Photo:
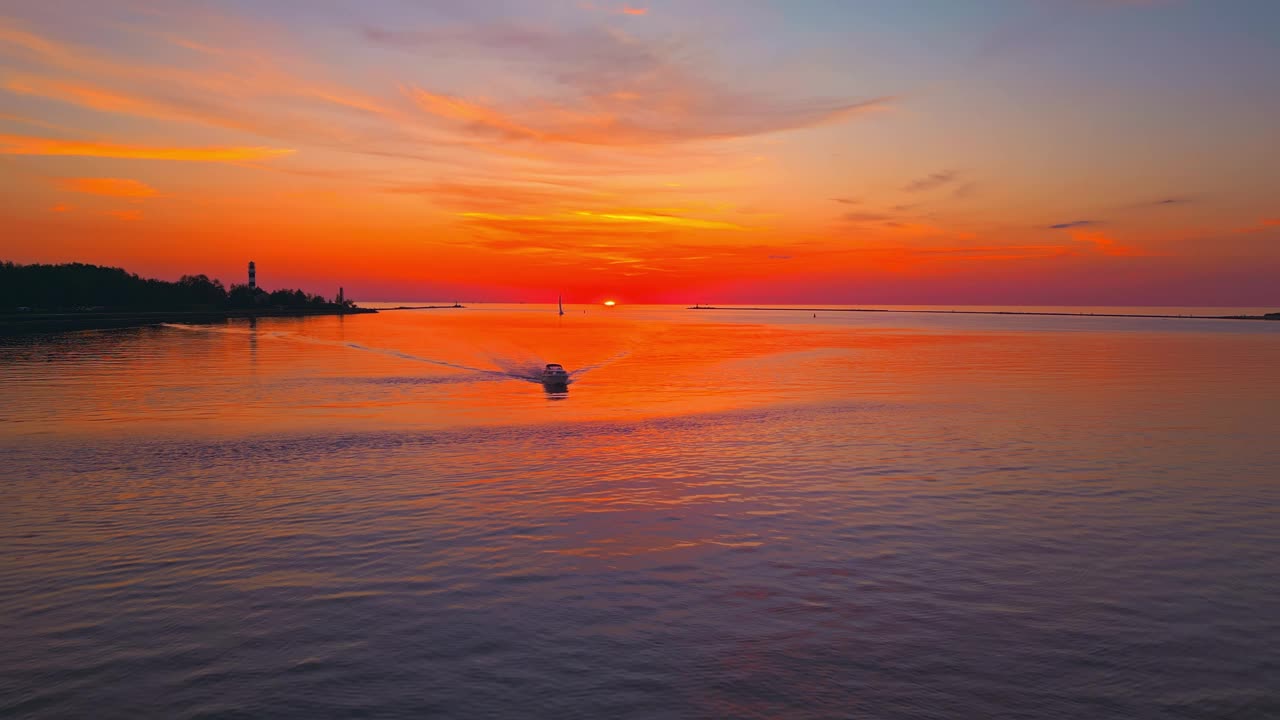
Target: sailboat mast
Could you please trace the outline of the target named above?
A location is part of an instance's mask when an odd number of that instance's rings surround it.
[[[558,295],[558,303],[559,315],[563,316],[564,314],[562,295]]]

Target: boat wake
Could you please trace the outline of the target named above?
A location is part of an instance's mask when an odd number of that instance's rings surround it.
[[[546,363],[536,357],[515,358],[491,355],[488,358],[491,363],[501,369],[502,373],[510,378],[535,383],[541,383],[542,371]]]
[[[623,359],[630,355],[630,351],[624,350],[597,363],[581,367],[570,372],[570,379],[574,378],[593,370],[601,368]]]
[[[424,357],[393,349],[368,346],[353,342],[320,339],[287,331],[267,331],[173,323],[164,323],[163,327],[184,331],[255,336],[259,338],[270,338],[321,346],[338,347],[439,366],[478,374],[494,379],[510,379],[542,384],[545,361],[536,357],[516,358],[490,355],[488,360],[499,369],[481,368],[449,361]],[[584,374],[617,361],[629,355],[629,351],[623,351],[600,362],[579,368],[569,373],[568,384]]]
[[[490,375],[507,375],[505,372],[475,367],[453,362],[423,357],[393,349],[372,347],[353,342],[329,340],[307,336],[285,331],[262,331],[177,324],[165,322],[164,327],[188,331],[244,335],[252,335],[262,338],[266,337],[308,344],[345,348],[460,370]]]
[[[512,378],[540,384],[545,382],[544,370],[548,364],[547,360],[536,357],[518,359],[502,356],[491,355],[488,360],[501,369],[503,373]],[[571,384],[577,379],[588,372],[605,366],[622,359],[629,355],[629,351],[622,351],[602,361],[570,371],[565,385]]]

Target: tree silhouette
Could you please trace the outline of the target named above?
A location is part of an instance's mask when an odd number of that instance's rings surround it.
[[[243,309],[259,307],[316,307],[330,304],[324,297],[299,290],[282,289],[271,292],[238,284],[228,289],[218,280],[203,274],[184,275],[176,282],[143,278],[122,269],[78,263],[21,265],[10,262],[0,262],[0,310],[11,311],[21,308],[49,311],[124,310],[188,310]]]

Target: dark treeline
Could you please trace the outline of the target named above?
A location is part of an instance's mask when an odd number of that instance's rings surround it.
[[[54,265],[21,265],[4,261],[0,266],[0,310],[11,311],[22,309],[54,311],[100,309],[107,310],[202,310],[265,307],[301,307],[330,305],[330,301],[321,296],[308,294],[301,290],[279,290],[268,292],[260,288],[251,289],[246,285],[233,285],[228,289],[218,280],[202,275],[185,275],[175,282],[143,278],[122,269],[77,263]]]

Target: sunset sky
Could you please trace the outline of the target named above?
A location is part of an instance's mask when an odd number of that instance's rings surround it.
[[[371,300],[510,300],[586,302],[731,302],[1280,305],[1280,3],[1273,0],[829,0],[764,2],[559,0],[255,0],[251,2],[0,0],[0,258],[22,262],[92,261],[167,279],[194,272],[242,283],[247,260],[256,260],[261,283]]]

